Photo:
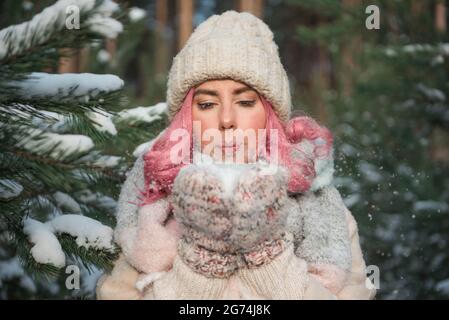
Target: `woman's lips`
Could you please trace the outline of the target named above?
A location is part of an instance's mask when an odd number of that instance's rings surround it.
[[[239,145],[235,144],[231,144],[233,145],[222,145],[222,149],[225,151],[234,151],[234,152],[238,150],[240,147],[240,143]]]

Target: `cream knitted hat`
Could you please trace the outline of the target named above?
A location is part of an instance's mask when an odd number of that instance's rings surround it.
[[[230,78],[234,80],[243,82],[252,87],[270,101],[280,120],[285,121],[289,119],[291,108],[291,99],[289,82],[286,72],[281,63],[278,51],[278,47],[273,40],[273,33],[263,21],[250,13],[230,10],[218,15],[213,15],[199,25],[194,31],[181,51],[175,56],[168,76],[167,91],[168,114],[170,121],[179,110],[182,102],[189,89],[207,80]]]

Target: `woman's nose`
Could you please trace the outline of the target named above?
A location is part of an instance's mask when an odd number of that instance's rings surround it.
[[[236,122],[235,115],[232,108],[232,105],[225,105],[221,111],[220,116],[220,128],[221,130],[230,129],[235,129],[236,127]]]

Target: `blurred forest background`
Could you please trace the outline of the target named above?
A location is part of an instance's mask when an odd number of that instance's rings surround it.
[[[125,15],[124,31],[115,39],[109,39],[76,49],[70,58],[60,59],[57,65],[44,71],[56,73],[76,72],[108,73],[118,75],[125,83],[123,91],[124,101],[112,105],[109,111],[118,112],[131,106],[152,106],[165,101],[166,81],[171,62],[196,26],[210,16],[231,9],[250,12],[262,18],[273,30],[282,60],[290,79],[296,115],[308,114],[329,127],[335,135],[336,149],[336,184],[359,224],[362,247],[367,264],[378,266],[380,271],[380,288],[377,299],[449,299],[449,40],[447,26],[448,0],[242,0],[229,1],[207,0],[117,0]],[[156,114],[150,121],[116,121],[118,134],[102,145],[110,154],[122,157],[121,173],[134,163],[137,147],[155,137],[167,123],[165,117]],[[55,1],[3,0],[0,5],[0,29],[28,20]],[[3,273],[0,285],[3,298],[42,298],[67,297],[67,292],[42,288],[29,291],[29,286],[21,286],[18,275]],[[367,30],[365,22],[370,15],[364,11],[368,5],[376,5],[380,10],[380,29]],[[119,176],[111,186],[110,197],[116,200],[124,176]]]

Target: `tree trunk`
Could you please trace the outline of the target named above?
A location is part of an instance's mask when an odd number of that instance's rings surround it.
[[[181,50],[184,45],[188,39],[192,32],[193,24],[193,11],[194,5],[193,0],[177,0],[178,12],[178,50]]]
[[[258,17],[262,19],[263,17],[263,0],[237,0],[237,4],[236,6],[238,11],[241,12],[246,11],[244,12],[249,12]]]
[[[435,28],[438,32],[443,33],[445,33],[447,29],[446,16],[446,6],[444,1],[440,0],[438,0],[435,5]]]
[[[167,57],[168,51],[166,35],[167,22],[168,12],[168,7],[167,0],[156,0],[156,21],[155,44],[155,76],[164,74],[167,70]]]
[[[67,48],[61,49],[59,51],[69,56],[61,58],[59,61],[58,69],[58,73],[78,73],[80,69],[79,66],[79,51],[74,49]]]
[[[357,35],[349,37],[342,45],[341,51],[342,53],[341,59],[342,67],[341,75],[343,95],[348,97],[352,95],[353,89],[353,76],[358,68],[358,66],[354,58],[361,50],[361,37]],[[344,10],[353,10],[361,6],[361,0],[343,0],[342,3]]]

